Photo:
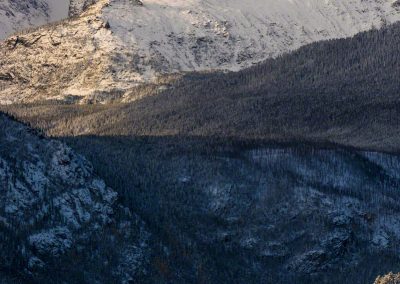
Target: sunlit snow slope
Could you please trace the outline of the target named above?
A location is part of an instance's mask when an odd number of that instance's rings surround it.
[[[367,1],[357,0],[246,0],[143,0],[144,6],[132,5],[133,0],[110,0],[111,5],[104,9],[103,17],[109,22],[120,47],[136,50],[143,66],[152,66],[151,70],[162,71],[202,70],[212,68],[236,70],[311,42],[329,38],[345,37],[398,20],[400,16],[392,0],[371,0]]]
[[[16,31],[45,24],[49,22],[60,20],[67,17],[69,2],[68,0],[0,0],[0,39],[3,39]]]
[[[103,102],[113,98],[122,98],[126,101],[132,100],[130,90],[139,83],[156,82],[160,76],[189,71],[238,70],[315,41],[350,36],[362,31],[392,23],[400,19],[397,1],[389,0],[304,0],[250,0],[246,1],[232,0],[136,0],[98,0],[96,4],[86,9],[80,16],[50,27],[12,37],[0,46],[0,64],[3,68],[0,78],[4,78],[0,95],[0,102],[7,103],[48,99],[57,99],[78,101]],[[75,0],[71,5],[79,11],[84,2]]]

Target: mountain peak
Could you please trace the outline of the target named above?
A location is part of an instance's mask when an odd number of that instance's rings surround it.
[[[392,0],[378,1],[353,0],[345,5],[340,1],[295,0],[273,1],[250,0],[245,3],[238,0],[209,0],[205,1],[191,0],[147,0],[142,6],[140,1],[124,0],[72,0],[70,13],[78,16],[53,26],[27,34],[20,34],[20,39],[32,43],[11,48],[3,45],[0,62],[4,67],[2,73],[14,73],[14,79],[2,82],[4,87],[0,95],[0,102],[31,101],[45,99],[70,100],[83,102],[115,99],[132,100],[130,90],[139,84],[156,82],[160,77],[194,71],[230,70],[234,71],[251,66],[267,59],[295,49],[303,45],[320,40],[347,37],[366,30],[399,20],[400,14],[394,6]],[[15,37],[6,41],[15,44]],[[16,89],[19,95],[15,97]]]

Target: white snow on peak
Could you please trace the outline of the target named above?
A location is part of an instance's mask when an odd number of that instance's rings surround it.
[[[4,39],[11,34],[17,31],[46,24],[50,22],[54,22],[66,18],[68,15],[69,0],[0,0],[0,39]]]
[[[358,0],[249,0],[245,1],[237,0],[149,0],[143,1],[143,5],[137,5],[133,0],[109,0],[110,4],[103,11],[103,19],[110,23],[111,29],[116,37],[116,44],[118,48],[137,54],[136,59],[145,78],[152,77],[155,73],[220,69],[237,70],[312,42],[326,39],[347,37],[366,30],[399,20],[400,14],[391,0],[372,0],[368,1]]]
[[[29,45],[19,44],[15,36],[3,44],[5,52],[0,56],[4,73],[14,78],[7,83],[7,88],[0,93],[0,103],[6,104],[23,100],[56,99],[78,102],[107,102],[115,98],[130,101],[137,99],[131,92],[132,88],[142,83],[157,82],[161,76],[185,72],[223,70],[237,71],[313,42],[326,39],[350,37],[359,32],[383,26],[400,20],[400,7],[392,0],[246,0],[86,0],[72,0],[71,7],[72,15],[80,15],[52,27],[51,36],[46,27],[31,33],[19,33]],[[28,78],[38,86],[47,86],[38,91],[39,96],[31,96],[32,84],[28,85],[17,78]],[[42,66],[49,66],[47,75],[55,80],[51,84],[42,80],[45,70]],[[48,11],[55,11],[53,6],[43,0],[36,0]],[[30,68],[35,72],[27,72]]]

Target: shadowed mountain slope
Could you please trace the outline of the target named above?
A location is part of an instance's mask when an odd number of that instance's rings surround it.
[[[59,141],[44,138],[33,130],[0,114],[0,273],[1,283],[59,283],[68,280],[68,283],[91,283],[95,282],[108,283],[114,282],[125,283],[131,279],[141,277],[147,268],[151,251],[150,235],[141,219],[136,215],[120,205],[117,193],[106,185],[102,179],[95,175],[93,166],[83,157],[77,154],[69,147]]]
[[[165,245],[168,257],[161,257],[155,266],[165,282],[180,282],[231,283],[236,281],[250,283],[351,283],[372,283],[377,275],[400,269],[398,256],[400,236],[398,214],[399,157],[377,153],[352,151],[344,149],[321,149],[308,146],[284,147],[269,145],[218,144],[210,145],[208,139],[177,137],[110,137],[83,136],[65,138],[66,142],[86,155],[94,164],[97,172],[123,196],[125,205],[139,213],[151,229],[152,234],[158,236]]]

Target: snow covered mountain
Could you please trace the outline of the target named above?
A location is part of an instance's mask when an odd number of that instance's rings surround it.
[[[136,138],[116,135],[114,124],[109,135],[77,135],[67,139],[71,146],[91,159],[96,170],[118,189],[131,210],[141,215],[151,229],[151,234],[162,240],[165,257],[157,251],[151,263],[162,274],[161,278],[148,283],[164,283],[166,278],[171,283],[196,283],[203,279],[205,283],[371,283],[377,275],[398,269],[399,257],[400,226],[399,213],[400,157],[394,155],[356,151],[348,149],[321,149],[308,146],[289,147],[228,145],[213,144],[212,149],[208,148],[210,140],[190,138],[190,143],[183,137],[168,137]],[[64,136],[71,130],[53,123],[54,135]],[[146,280],[153,279],[150,272]],[[143,283],[139,277],[136,283]]]
[[[51,22],[57,21],[67,17],[69,1],[63,0],[2,0],[0,3],[0,39],[3,39],[7,36],[17,31],[28,28],[39,26]]]
[[[45,283],[64,282],[59,279],[69,279],[68,283],[79,283],[75,280],[77,268],[86,271],[86,283],[92,283],[99,279],[104,283],[126,283],[131,278],[139,275],[144,267],[148,253],[148,242],[149,234],[145,229],[144,224],[137,216],[117,203],[117,193],[105,185],[104,181],[94,175],[92,166],[88,161],[61,142],[40,137],[32,130],[0,114],[0,269],[0,283],[15,283],[16,279],[34,280]],[[7,282],[8,277],[14,278],[14,281]],[[62,262],[63,272],[58,268]],[[111,246],[112,250],[107,250],[106,246]]]
[[[393,6],[392,1],[366,1],[354,0],[350,1],[290,0],[277,1],[273,0],[204,0],[152,0],[144,1],[144,6],[133,5],[131,0],[124,1],[110,1],[110,5],[103,10],[103,19],[109,23],[116,39],[116,47],[131,47],[139,57],[156,61],[152,63],[141,62],[144,67],[150,65],[153,69],[143,73],[151,76],[153,71],[185,71],[219,69],[237,70],[263,60],[268,57],[274,56],[311,42],[331,38],[350,36],[361,31],[369,29],[374,26],[378,27],[387,22],[392,22],[399,19],[399,15]]]
[[[93,165],[62,142],[38,136],[35,131],[0,114],[0,275],[1,283],[160,283],[169,282],[195,283],[204,278],[206,283],[231,283],[238,279],[246,283],[348,283],[371,283],[371,279],[396,267],[398,262],[400,234],[398,187],[400,183],[400,157],[386,154],[338,149],[324,150],[311,147],[281,148],[215,147],[213,156],[187,149],[163,147],[155,141],[140,146],[137,152],[129,142],[113,138],[78,136],[75,146],[96,159]],[[126,188],[118,188],[130,208],[119,206],[116,193],[94,174],[94,169],[108,172],[108,178],[116,183],[123,179]],[[140,170],[130,170],[133,163],[146,170],[155,160],[158,171],[147,172],[145,176],[140,176]],[[137,212],[150,223],[147,227],[137,215],[131,212]],[[146,190],[139,188],[142,183]]]
[[[351,36],[359,32],[400,20],[397,1],[390,0],[352,1],[288,0],[278,1],[250,0],[245,2],[237,0],[150,0],[144,1],[120,0],[99,0],[80,16],[56,25],[10,38],[1,45],[0,63],[3,67],[1,78],[10,78],[2,87],[1,102],[5,103],[53,98],[96,101],[111,97],[129,97],[131,88],[143,82],[155,82],[162,76],[189,71],[238,70],[309,43],[325,39]],[[73,1],[70,13],[75,14],[87,5],[87,1]]]

